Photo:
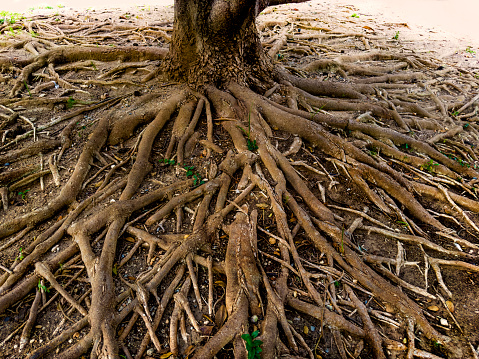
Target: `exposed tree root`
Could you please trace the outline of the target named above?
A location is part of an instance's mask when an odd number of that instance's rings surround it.
[[[180,84],[167,99],[161,91],[112,98],[43,124],[22,122],[33,132],[33,140],[13,148],[16,130],[19,106],[31,107],[39,94],[76,83],[91,84],[94,79],[67,78],[62,72],[83,73],[102,66],[101,80],[106,87],[123,83],[141,84],[141,79],[120,78],[126,73],[157,70],[149,66],[166,57],[166,47],[102,47],[58,46],[60,41],[86,42],[111,30],[120,37],[134,30],[107,25],[65,28],[33,21],[30,25],[46,42],[11,43],[34,54],[27,58],[0,56],[2,70],[21,69],[17,78],[8,80],[9,101],[1,115],[0,130],[5,140],[10,139],[0,155],[0,165],[11,164],[13,169],[0,174],[2,208],[0,228],[0,313],[6,313],[20,301],[30,309],[18,346],[29,359],[53,353],[62,358],[117,358],[121,353],[139,359],[147,350],[211,359],[219,353],[244,359],[249,355],[243,337],[259,329],[264,358],[287,357],[319,357],[319,347],[332,341],[336,357],[387,357],[390,350],[406,358],[436,358],[441,352],[451,358],[471,357],[469,344],[452,342],[424,312],[421,301],[443,298],[427,284],[433,279],[448,299],[455,299],[442,272],[448,267],[479,273],[475,261],[478,255],[477,144],[479,140],[475,124],[451,118],[468,109],[478,98],[467,99],[453,116],[428,81],[435,78],[436,60],[415,55],[370,51],[311,61],[300,69],[307,77],[297,77],[278,65],[271,77],[276,83],[256,81],[257,87],[231,82],[220,88],[207,85],[193,89]],[[28,342],[36,330],[35,323],[53,301],[65,311],[59,335],[50,337],[47,343]],[[290,35],[287,25],[275,34],[264,25],[264,45],[275,59],[290,44],[301,40],[302,53],[315,54],[304,40],[309,34]],[[25,200],[25,186],[51,173],[54,181],[48,201],[20,215],[18,203]],[[397,255],[364,251],[362,246],[367,238],[392,243]],[[321,81],[310,74],[315,71],[338,73],[348,82]],[[154,33],[169,42],[170,35],[156,27],[134,29],[140,39]],[[300,316],[315,324],[317,345],[308,336],[311,326],[298,327],[292,316]],[[378,39],[346,33],[369,49]],[[64,164],[81,144],[73,171],[66,171]],[[410,100],[404,88],[428,97],[421,104]],[[79,122],[88,134],[82,141],[71,135]],[[402,274],[406,269],[425,280],[417,284]],[[39,84],[37,74],[45,67],[52,77]],[[458,124],[445,133],[434,133],[451,121]],[[355,198],[338,198],[337,187],[349,192]],[[18,240],[23,245],[16,259],[13,250]],[[73,291],[69,286],[81,281],[84,289]],[[321,34],[323,42],[341,35]],[[141,334],[139,342],[131,346],[135,331]],[[86,123],[87,112],[99,120]],[[380,85],[400,82],[405,88]],[[401,344],[394,332],[400,332],[405,342]],[[406,252],[417,253],[408,261]],[[105,62],[121,60],[111,67]],[[16,101],[23,94],[32,98]],[[107,113],[101,106],[113,106]],[[23,160],[26,166],[13,166]]]

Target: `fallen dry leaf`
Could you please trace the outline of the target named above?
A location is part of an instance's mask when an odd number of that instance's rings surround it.
[[[226,307],[223,303],[219,308],[215,314],[215,325],[219,328],[221,328],[226,320],[227,316],[227,312]]]
[[[215,281],[214,284],[216,286],[226,287],[226,283],[224,281],[218,280],[219,281]]]
[[[215,326],[202,326],[201,328],[200,326],[201,334],[206,336],[210,336],[214,327]]]
[[[454,309],[454,304],[450,301],[449,300],[447,301],[446,302],[447,307],[451,313],[454,313],[455,307]]]

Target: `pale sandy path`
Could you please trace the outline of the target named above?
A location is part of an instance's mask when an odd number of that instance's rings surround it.
[[[417,27],[420,31],[436,33],[453,41],[460,41],[464,43],[469,43],[471,47],[479,48],[479,0],[313,0],[312,3],[320,3],[332,5],[352,5],[358,8],[359,16],[367,15],[383,21],[407,22],[410,26]],[[137,5],[162,6],[169,6],[173,5],[174,0],[0,0],[0,10],[5,10],[19,12],[24,12],[31,8],[50,6],[54,8],[50,11],[58,11],[57,5],[61,4],[68,8],[82,9],[89,8],[129,8]]]
[[[362,15],[374,17],[379,20],[394,22],[407,22],[410,26],[415,27],[427,33],[435,33],[446,37],[450,40],[455,40],[467,43],[472,47],[479,48],[479,0],[327,0],[322,3],[332,3],[346,5],[352,5],[359,9],[358,14]]]
[[[25,12],[32,8],[38,9],[40,7],[44,8],[47,6],[53,7],[55,11],[59,10],[58,5],[68,8],[82,9],[91,8],[128,8],[141,5],[158,6],[172,6],[175,0],[0,0],[0,10],[6,10],[14,12]]]
[[[303,13],[318,14],[331,14],[331,18],[340,19],[344,23],[354,23],[359,30],[363,32],[362,25],[370,25],[376,28],[390,28],[386,36],[393,36],[398,30],[403,44],[410,42],[416,42],[416,50],[424,52],[431,52],[447,61],[451,61],[459,65],[470,68],[479,69],[479,0],[313,0],[306,3],[286,5],[292,8],[300,8]],[[50,13],[75,11],[77,15],[85,9],[99,9],[106,8],[137,13],[139,6],[146,5],[149,13],[174,4],[174,0],[0,0],[0,9],[15,12],[33,13],[28,9],[35,8],[34,13],[45,12]],[[407,28],[395,25],[400,23],[407,24]],[[355,13],[355,17],[350,16]]]

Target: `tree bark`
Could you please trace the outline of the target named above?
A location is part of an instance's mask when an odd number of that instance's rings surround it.
[[[209,83],[218,86],[231,81],[246,85],[267,81],[273,76],[274,66],[263,50],[255,25],[255,19],[258,12],[265,7],[255,0],[176,0],[175,5],[174,30],[169,52],[165,65],[165,69],[172,79],[198,86]]]

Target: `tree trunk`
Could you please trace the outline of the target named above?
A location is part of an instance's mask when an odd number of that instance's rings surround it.
[[[198,86],[208,83],[220,86],[225,82],[233,81],[246,85],[250,85],[255,82],[268,80],[273,74],[273,67],[272,63],[263,50],[255,25],[255,17],[262,7],[254,0],[176,0],[175,5],[174,30],[169,52],[165,65],[165,70],[174,80],[188,83]]]

